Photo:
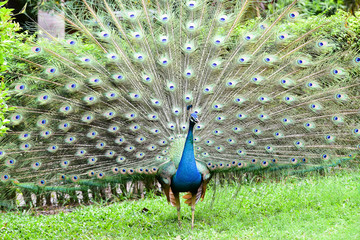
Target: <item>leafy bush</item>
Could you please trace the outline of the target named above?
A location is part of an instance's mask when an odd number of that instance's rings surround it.
[[[303,1],[298,1],[297,5],[296,5],[300,12],[308,16],[318,15],[322,15],[329,16],[334,15],[339,9],[343,9],[343,10],[347,8],[343,1],[341,0],[301,0]],[[272,13],[273,13],[275,9],[279,9],[283,8],[287,6],[293,2],[293,0],[279,0],[277,1],[269,0],[266,2],[270,2],[270,3],[266,5],[267,9]]]
[[[11,50],[15,48],[20,42],[16,35],[16,31],[20,29],[18,24],[13,22],[11,16],[12,10],[7,8],[3,7],[7,2],[0,2],[0,63],[0,78],[1,82],[0,85],[0,136],[5,133],[9,129],[4,125],[9,122],[5,117],[7,112],[13,109],[6,104],[6,102],[9,98],[7,95],[8,89],[4,81],[4,74],[8,67],[7,63],[5,60],[5,56],[11,55]]]

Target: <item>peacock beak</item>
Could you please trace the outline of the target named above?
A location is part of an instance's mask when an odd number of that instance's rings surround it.
[[[197,118],[195,118],[194,121],[195,123],[199,123],[199,119]]]

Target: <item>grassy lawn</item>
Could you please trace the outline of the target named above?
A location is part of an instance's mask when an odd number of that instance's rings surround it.
[[[195,219],[195,229],[191,231],[191,215],[190,208],[183,203],[182,214],[183,229],[178,229],[176,209],[167,204],[165,197],[149,197],[143,200],[133,201],[126,201],[105,206],[94,205],[76,208],[73,212],[50,215],[36,215],[28,213],[12,212],[1,214],[0,225],[0,239],[7,239],[360,239],[360,171],[352,173],[340,173],[323,177],[310,177],[301,179],[293,177],[281,182],[267,182],[247,184],[243,184],[239,190],[238,185],[232,184],[222,188],[217,187],[215,200],[212,205],[213,190],[210,186],[205,200],[197,205]],[[236,197],[232,196],[238,190]],[[143,211],[144,207],[150,211]]]

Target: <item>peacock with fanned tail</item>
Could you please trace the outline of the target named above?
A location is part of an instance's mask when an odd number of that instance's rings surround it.
[[[177,208],[180,225],[180,192],[188,192],[184,197],[192,210],[192,228],[194,224],[195,204],[205,195],[206,185],[214,174],[232,175],[250,172],[271,172],[280,171],[286,175],[324,169],[355,158],[359,148],[359,77],[354,70],[360,67],[360,55],[354,51],[336,52],[332,50],[336,44],[318,34],[318,30],[330,23],[325,21],[301,33],[291,32],[291,23],[302,20],[301,15],[296,9],[296,2],[264,19],[245,21],[252,1],[161,1],[83,0],[64,4],[60,12],[70,31],[65,40],[55,38],[39,25],[38,30],[47,35],[52,41],[39,40],[25,53],[13,57],[31,70],[30,75],[14,70],[15,80],[11,88],[11,99],[8,105],[17,107],[9,116],[11,129],[1,141],[0,161],[0,195],[3,199],[14,197],[14,189],[40,196],[54,191],[59,194],[81,191],[85,200],[98,188],[110,186],[114,190],[118,186],[125,192],[127,183],[143,182],[148,188],[156,178],[160,183],[168,201]]]

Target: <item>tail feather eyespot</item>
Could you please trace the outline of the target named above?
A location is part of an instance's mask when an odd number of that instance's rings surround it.
[[[99,179],[103,179],[105,176],[106,175],[102,172],[99,172],[97,175],[98,180]]]
[[[66,179],[66,175],[62,174],[58,174],[58,180],[63,181],[67,180]]]
[[[263,160],[262,162],[261,160],[261,165],[262,167],[266,167],[269,166],[269,162],[265,160]]]
[[[38,181],[37,184],[38,186],[42,187],[46,185],[46,180],[42,179]]]
[[[2,178],[0,178],[2,182],[6,182],[10,180],[10,175],[8,174],[0,174],[0,177]]]
[[[71,181],[75,183],[79,181],[80,179],[81,178],[77,175],[73,175],[72,177],[71,175]]]
[[[238,162],[240,163],[237,163],[237,167],[240,168],[245,168],[246,167],[246,163],[242,162]]]

